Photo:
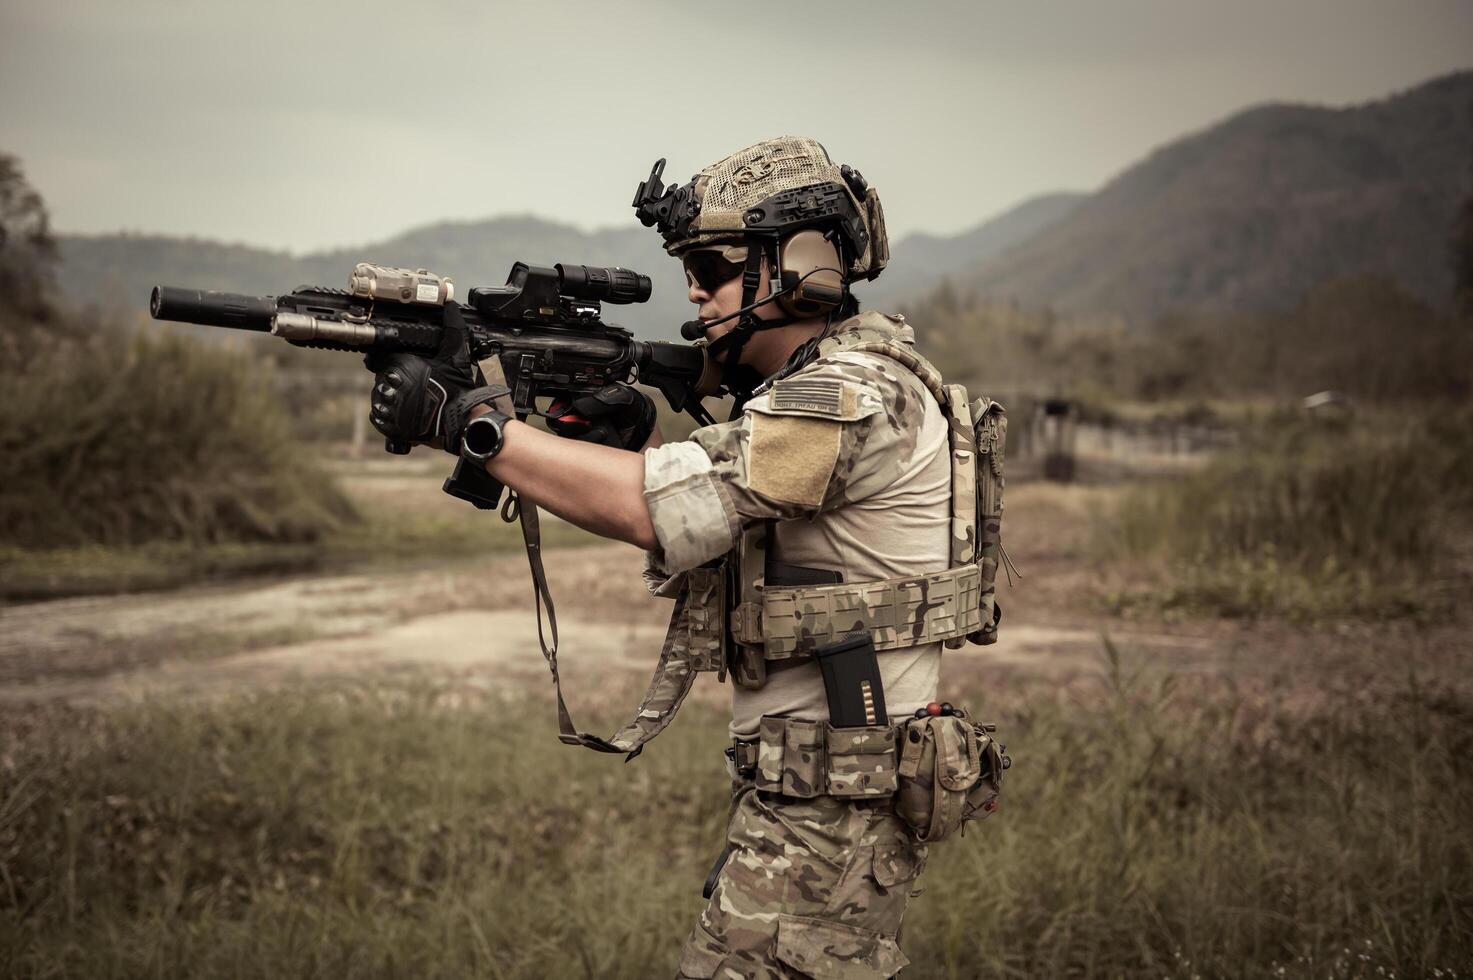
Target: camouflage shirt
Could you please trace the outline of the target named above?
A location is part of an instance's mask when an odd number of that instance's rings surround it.
[[[828,352],[749,400],[742,418],[696,430],[689,439],[646,452],[645,496],[661,549],[651,556],[652,584],[726,553],[738,544],[743,531],[758,522],[775,521],[771,552],[776,560],[841,572],[848,583],[935,572],[949,565],[950,469],[947,421],[932,395],[914,375],[886,356],[839,349]],[[733,735],[752,736],[763,713],[826,719],[827,707],[818,667],[812,663],[770,675],[767,685],[755,691],[734,686]],[[891,716],[908,713],[935,697],[941,649],[939,643],[884,652],[879,659]],[[849,331],[899,344],[913,343],[913,332],[903,321],[868,311],[834,328],[837,339]],[[678,582],[666,582],[660,592],[667,595]]]

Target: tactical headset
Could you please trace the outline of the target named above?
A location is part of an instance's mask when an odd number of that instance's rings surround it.
[[[827,315],[841,306],[849,289],[843,273],[844,263],[833,232],[826,233],[814,228],[807,228],[778,241],[776,265],[780,290],[779,306],[789,315],[799,319]]]
[[[736,398],[733,418],[762,378],[752,367],[739,363],[743,347],[756,331],[787,325],[794,322],[832,314],[842,306],[848,295],[841,247],[836,243],[837,235],[809,227],[782,238],[772,236],[748,237],[742,273],[743,289],[740,309],[715,321],[690,320],[681,326],[681,335],[688,340],[702,340],[711,327],[737,318],[737,326],[707,345],[707,354],[713,358],[726,351],[721,381]],[[769,277],[769,292],[765,297],[757,298],[764,258],[776,274]],[[757,309],[775,302],[785,316],[768,320],[757,315]]]
[[[755,249],[771,258],[777,273],[770,281],[771,292],[760,305],[773,301],[792,319],[805,319],[824,315],[841,306],[847,292],[839,249],[831,240],[831,236],[815,229],[806,229],[777,241],[775,259],[762,243],[715,243],[692,247],[681,254],[690,282],[712,293],[731,278],[742,274],[743,264]],[[701,262],[692,262],[698,258],[707,258]]]

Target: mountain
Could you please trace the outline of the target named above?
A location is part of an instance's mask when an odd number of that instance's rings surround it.
[[[1473,188],[1473,71],[1438,79],[1383,101],[1342,109],[1277,104],[1253,108],[1159,149],[1091,195],[1059,193],[1031,199],[961,235],[945,237],[917,234],[896,241],[884,276],[856,290],[866,307],[885,308],[919,297],[945,278],[964,291],[1073,314],[1154,318],[1168,311],[1245,312],[1289,310],[1313,287],[1328,280],[1367,274],[1389,277],[1424,301],[1446,306],[1453,288],[1449,249],[1455,213]],[[514,260],[623,265],[652,276],[655,295],[644,307],[608,308],[606,316],[645,337],[674,339],[691,312],[682,275],[652,231],[636,226],[590,232],[528,216],[426,225],[378,243],[301,255],[200,240],[130,235],[59,236],[62,284],[77,300],[142,310],[150,287],[157,283],[263,294],[277,293],[303,283],[342,285],[357,261],[425,268],[455,278],[462,296],[471,285],[500,285]]]
[[[60,281],[72,300],[126,309],[145,309],[150,288],[159,284],[258,294],[279,294],[302,284],[345,286],[352,267],[360,261],[427,269],[453,278],[462,299],[473,286],[500,286],[516,260],[545,265],[561,262],[629,267],[652,277],[653,293],[649,303],[632,307],[605,306],[605,318],[650,339],[677,339],[679,325],[691,315],[680,267],[661,249],[659,236],[641,227],[590,232],[524,215],[468,222],[447,222],[421,227],[378,243],[301,255],[196,239],[133,235],[57,236],[61,255]]]
[[[1065,217],[1089,195],[1080,193],[1058,192],[1028,199],[972,229],[954,236],[938,236],[921,233],[909,235],[892,244],[892,260],[878,280],[856,290],[868,307],[884,309],[935,287],[940,280],[991,260],[1012,247],[1028,240]]]
[[[1019,246],[970,267],[956,278],[988,296],[1073,314],[1117,314],[1149,319],[1172,310],[1253,312],[1290,309],[1314,286],[1328,280],[1366,274],[1387,276],[1424,301],[1446,307],[1453,291],[1449,246],[1455,215],[1473,185],[1473,72],[1461,72],[1377,102],[1341,109],[1272,104],[1244,111],[1211,128],[1165,146],[1111,180],[1058,221]]]
[[[300,284],[341,285],[357,261],[423,268],[454,277],[461,297],[473,285],[500,285],[515,260],[546,264],[563,261],[597,265],[622,265],[652,276],[654,291],[650,302],[637,308],[606,308],[606,317],[650,338],[676,339],[679,325],[692,315],[679,269],[661,247],[657,234],[640,227],[589,232],[529,216],[426,225],[374,244],[301,255],[199,239],[127,234],[59,236],[62,284],[75,301],[138,310],[145,309],[150,288],[158,283],[254,294],[276,294]],[[1085,195],[1058,193],[1031,199],[956,237],[913,234],[892,245],[892,259],[881,279],[858,290],[866,306],[884,308],[899,299],[924,292],[943,277],[987,259],[1028,238],[1065,216]]]
[[[560,261],[597,265],[623,265],[651,276],[654,288],[651,301],[639,307],[606,307],[605,317],[651,339],[677,339],[679,325],[693,315],[679,268],[662,249],[658,235],[639,226],[586,232],[529,215],[467,222],[443,222],[417,228],[378,243],[301,255],[199,239],[128,234],[59,236],[62,285],[74,301],[126,309],[145,310],[150,287],[165,284],[253,294],[277,294],[301,284],[345,286],[349,271],[360,261],[428,269],[455,279],[461,297],[473,285],[501,285],[515,260],[547,265]],[[885,305],[890,300],[924,291],[945,275],[989,257],[1037,232],[1066,214],[1082,195],[1060,193],[1031,199],[972,230],[956,236],[910,235],[893,245],[892,260],[883,277],[860,291],[867,306]]]

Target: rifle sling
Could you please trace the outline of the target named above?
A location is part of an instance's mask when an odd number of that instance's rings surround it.
[[[522,502],[518,493],[516,504],[533,584],[539,643],[553,680],[558,709],[559,740],[566,744],[580,745],[603,752],[622,753],[628,750],[595,735],[578,731],[567,708],[562,691],[557,663],[558,637],[555,608],[542,561],[539,517],[536,505]],[[499,357],[493,354],[478,362],[485,384],[499,388],[501,392],[492,398],[491,405],[509,417],[516,417],[516,411]],[[547,629],[544,633],[544,606],[546,610]],[[508,494],[516,494],[509,486]]]

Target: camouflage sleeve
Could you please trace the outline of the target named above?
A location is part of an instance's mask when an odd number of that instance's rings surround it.
[[[670,572],[664,565],[663,548],[659,553],[647,552],[644,566],[642,570],[642,576],[645,586],[652,596],[663,598],[672,598],[678,596],[685,586],[686,572]]]
[[[869,356],[835,354],[776,384],[749,402],[741,419],[697,429],[688,441],[651,449],[646,455],[645,495],[661,548],[655,562],[670,571],[688,569],[727,552],[737,543],[743,530],[759,521],[803,518],[860,500],[887,487],[896,478],[897,453],[914,446],[925,395]]]
[[[670,575],[693,568],[726,552],[741,533],[737,515],[729,500],[720,493],[711,460],[694,442],[667,443],[645,452],[644,495],[660,548],[650,555],[646,583],[654,586],[651,576]]]

